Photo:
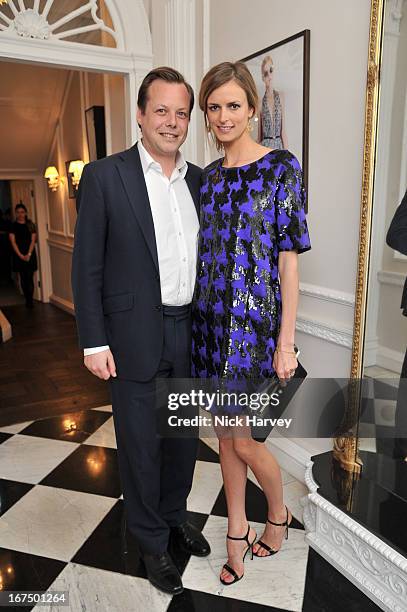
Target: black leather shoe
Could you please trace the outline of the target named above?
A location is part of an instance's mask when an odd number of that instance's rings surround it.
[[[167,552],[159,554],[144,554],[143,559],[146,569],[148,579],[153,586],[162,591],[171,595],[177,595],[183,592],[183,586],[181,577],[170,556]]]
[[[195,556],[204,557],[210,554],[211,551],[209,543],[198,529],[188,522],[185,522],[175,527],[171,527],[171,537],[183,551]]]

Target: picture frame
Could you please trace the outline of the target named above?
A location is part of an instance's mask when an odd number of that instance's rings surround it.
[[[259,95],[259,106],[258,119],[251,134],[254,140],[273,149],[287,149],[296,156],[302,168],[304,187],[308,194],[309,153],[309,102],[310,80],[310,30],[304,30],[252,54],[242,59],[246,64],[254,79]],[[305,208],[308,213],[308,197]]]
[[[89,157],[89,161],[95,161],[106,156],[106,141],[105,118],[105,111],[104,106],[93,106],[85,110],[85,119]]]

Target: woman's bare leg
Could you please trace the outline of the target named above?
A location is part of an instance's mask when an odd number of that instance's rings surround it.
[[[286,510],[284,505],[281,472],[280,468],[276,460],[263,443],[257,442],[250,437],[240,437],[234,439],[234,447],[237,454],[241,460],[249,465],[263,490],[267,499],[268,505],[268,517],[271,521],[281,523],[286,521]],[[267,523],[261,539],[274,550],[280,549],[285,532],[285,527],[277,527]],[[262,556],[269,554],[264,549],[256,544],[253,551]],[[292,518],[289,512],[289,523]]]
[[[227,504],[228,516],[228,535],[235,537],[242,537],[246,535],[248,524],[245,508],[245,494],[247,478],[247,465],[235,452],[232,436],[228,438],[220,438],[219,442],[220,460]],[[244,573],[243,554],[247,547],[246,541],[235,541],[227,539],[228,563],[236,572],[240,576]],[[233,582],[234,578],[226,569],[222,569],[221,578],[227,582]],[[256,534],[252,528],[249,534],[249,541],[252,542]]]

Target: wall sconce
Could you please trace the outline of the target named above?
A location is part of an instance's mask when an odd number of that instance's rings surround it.
[[[57,191],[61,181],[57,168],[54,166],[48,166],[45,171],[44,176],[48,181],[48,185],[50,189],[54,192]]]
[[[74,160],[69,162],[69,165],[68,172],[71,176],[71,180],[74,187],[77,191],[85,163],[81,160]]]

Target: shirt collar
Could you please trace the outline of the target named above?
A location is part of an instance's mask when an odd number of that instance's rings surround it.
[[[146,174],[151,167],[162,172],[162,168],[160,164],[151,156],[143,145],[141,139],[137,143],[138,150],[140,155],[140,159],[144,175]],[[176,164],[175,164],[181,178],[185,178],[188,169],[188,165],[181,151],[178,151],[176,158]]]

